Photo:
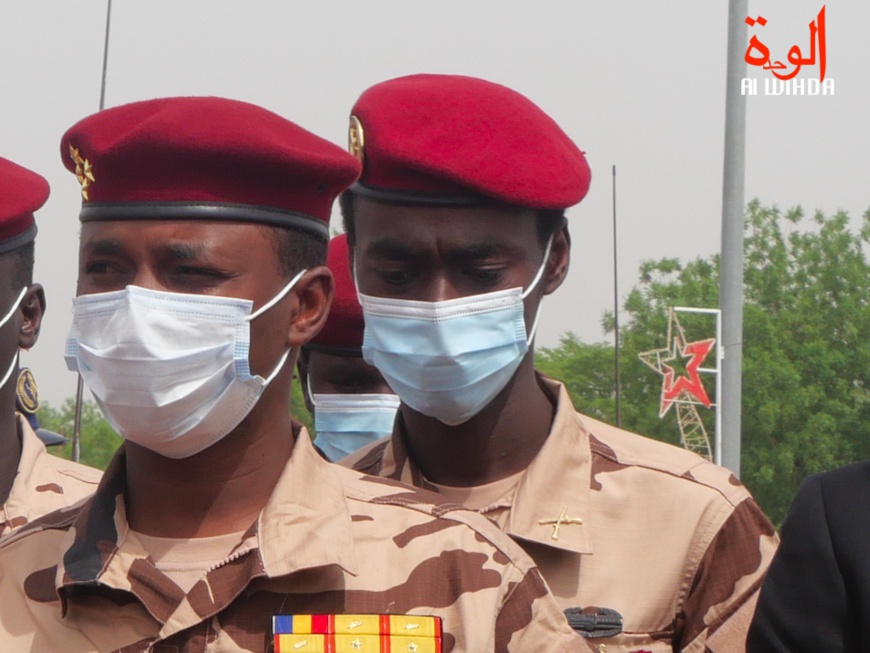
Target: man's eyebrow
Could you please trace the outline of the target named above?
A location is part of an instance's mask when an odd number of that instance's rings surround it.
[[[456,259],[465,258],[485,258],[495,256],[504,253],[504,248],[492,243],[471,243],[455,247],[450,250],[450,258]]]
[[[372,242],[367,248],[367,254],[378,258],[398,260],[412,260],[421,258],[421,252],[410,246],[389,238],[384,238]],[[464,244],[449,248],[448,256],[452,259],[463,259],[486,258],[506,253],[504,247],[493,243],[481,242]]]
[[[123,254],[125,251],[125,247],[121,241],[113,239],[101,239],[85,243],[84,251],[91,255],[111,256]]]
[[[403,244],[391,239],[385,238],[374,241],[368,245],[365,252],[369,255],[377,258],[407,260],[419,258],[420,253],[407,245]]]
[[[167,257],[177,260],[192,260],[205,257],[207,249],[203,244],[175,243],[171,242],[163,244],[161,249]],[[92,241],[85,244],[84,250],[88,255],[105,256],[117,256],[124,255],[127,250],[123,242],[116,239],[107,238]]]
[[[163,245],[161,248],[165,254],[174,259],[179,260],[192,260],[204,257],[208,249],[203,244],[177,243],[170,242]]]

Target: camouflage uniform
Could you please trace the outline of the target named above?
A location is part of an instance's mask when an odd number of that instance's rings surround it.
[[[21,455],[16,476],[7,500],[0,508],[0,536],[5,536],[36,518],[60,508],[68,507],[95,492],[101,476],[101,471],[51,455],[22,415],[16,413],[21,437]]]
[[[301,613],[388,613],[433,614],[443,616],[445,652],[530,651],[589,651],[585,641],[571,631],[535,568],[519,548],[482,517],[456,506],[431,504],[432,495],[383,479],[367,477],[321,460],[303,429],[286,467],[262,513],[233,552],[185,593],[154,567],[148,556],[124,543],[129,528],[124,513],[125,457],[122,449],[111,464],[94,498],[82,508],[58,511],[0,543],[0,651],[124,652],[269,651],[271,615]]]
[[[715,466],[687,451],[612,427],[575,412],[564,385],[541,378],[542,385],[558,407],[548,440],[521,478],[515,491],[481,511],[517,540],[536,562],[562,608],[612,608],[624,617],[622,634],[588,639],[603,651],[742,652],[762,577],[778,543],[773,527],[746,490],[727,469]],[[401,438],[401,418],[391,440],[381,440],[341,462],[370,473],[433,489],[409,458]]]

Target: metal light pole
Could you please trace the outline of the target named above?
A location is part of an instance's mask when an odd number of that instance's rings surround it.
[[[77,380],[76,398],[72,442],[72,458],[75,462],[79,462],[80,458],[80,445],[81,419],[83,395],[83,380],[79,373]],[[105,103],[105,97],[106,79],[108,55],[112,0],[107,0],[107,12],[101,82],[101,86],[99,106],[99,110],[103,110]]]
[[[720,308],[722,312],[722,341],[724,353],[722,364],[722,464],[740,477],[742,375],[743,304],[743,253],[746,101],[741,92],[741,79],[746,75],[746,65],[744,60],[745,40],[744,22],[748,9],[748,0],[729,0],[728,41],[728,55],[726,81],[726,105],[723,190],[722,235],[720,269]]]
[[[621,384],[619,364],[620,357],[619,306],[618,284],[617,233],[616,192],[616,166],[613,164],[612,171],[613,177],[612,188],[613,230],[613,266],[614,288],[614,356],[616,426],[621,428]]]

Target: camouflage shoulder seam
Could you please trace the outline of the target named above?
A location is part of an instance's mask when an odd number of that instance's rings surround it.
[[[332,465],[334,472],[346,478],[342,479],[346,498],[351,501],[382,506],[389,505],[402,509],[411,510],[435,519],[445,519],[464,526],[474,532],[494,549],[504,554],[510,559],[510,566],[525,574],[529,568],[517,563],[527,556],[520,546],[507,536],[492,522],[486,517],[461,505],[445,501],[437,502],[429,500],[443,498],[428,490],[414,487],[389,478],[370,476],[348,468]],[[363,483],[371,483],[373,487],[381,486],[390,489],[399,489],[405,491],[396,493],[367,491]]]
[[[51,530],[65,530],[72,526],[78,518],[82,507],[90,498],[85,498],[71,506],[59,509],[41,516],[29,522],[16,531],[7,536],[0,539],[0,550],[14,542],[39,532]]]
[[[434,517],[439,517],[444,514],[454,511],[470,511],[464,506],[448,501],[441,495],[427,488],[412,486],[398,480],[387,477],[374,476],[348,468],[340,468],[343,472],[352,474],[355,482],[351,485],[345,484],[345,493],[348,498],[378,505],[394,505],[412,509]],[[362,483],[368,483],[390,490],[401,490],[401,492],[389,492],[379,493],[366,491]]]
[[[650,462],[636,456],[627,455],[621,456],[597,436],[591,428],[586,428],[589,438],[589,447],[592,452],[614,463],[627,467],[640,467],[656,473],[666,474],[672,477],[682,479],[698,486],[704,487],[719,495],[733,507],[752,497],[749,492],[731,472],[712,463],[694,453],[679,448],[674,445],[629,432],[623,432],[633,437],[652,441],[660,445],[674,448],[687,454],[686,460],[692,464],[669,467]],[[708,471],[712,471],[721,478],[712,479]]]
[[[350,499],[381,505],[394,505],[412,509],[430,516],[438,517],[454,511],[475,512],[462,505],[448,501],[436,492],[427,488],[409,485],[401,481],[388,477],[374,476],[358,470],[339,466],[335,471],[340,474],[352,476],[353,480],[352,484],[344,483],[345,494]],[[366,491],[366,486],[361,483],[368,483],[375,487],[379,486],[391,490],[403,490],[400,492],[391,492],[379,493]]]

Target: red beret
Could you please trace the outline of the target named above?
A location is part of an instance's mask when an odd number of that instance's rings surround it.
[[[328,223],[334,198],[359,176],[359,162],[340,148],[272,112],[251,104],[215,97],[175,97],[138,102],[105,110],[82,120],[66,131],[61,144],[61,154],[66,167],[75,174],[82,187],[81,221],[139,219],[193,219],[245,221],[300,228],[328,237]]]
[[[364,161],[362,178],[351,190],[384,202],[474,205],[488,200],[535,209],[564,209],[579,202],[588,190],[591,174],[583,153],[551,118],[526,97],[506,87],[477,78],[451,75],[418,74],[390,80],[376,85],[364,92],[353,107],[349,138],[351,151]]]
[[[35,238],[37,230],[33,214],[45,203],[49,195],[49,185],[43,177],[0,156],[0,254],[13,250],[30,242]]]
[[[312,350],[341,355],[361,355],[364,327],[364,321],[348,259],[348,246],[346,234],[342,234],[330,240],[328,248],[327,265],[334,276],[335,290],[329,315],[326,323],[316,337],[305,346]]]

